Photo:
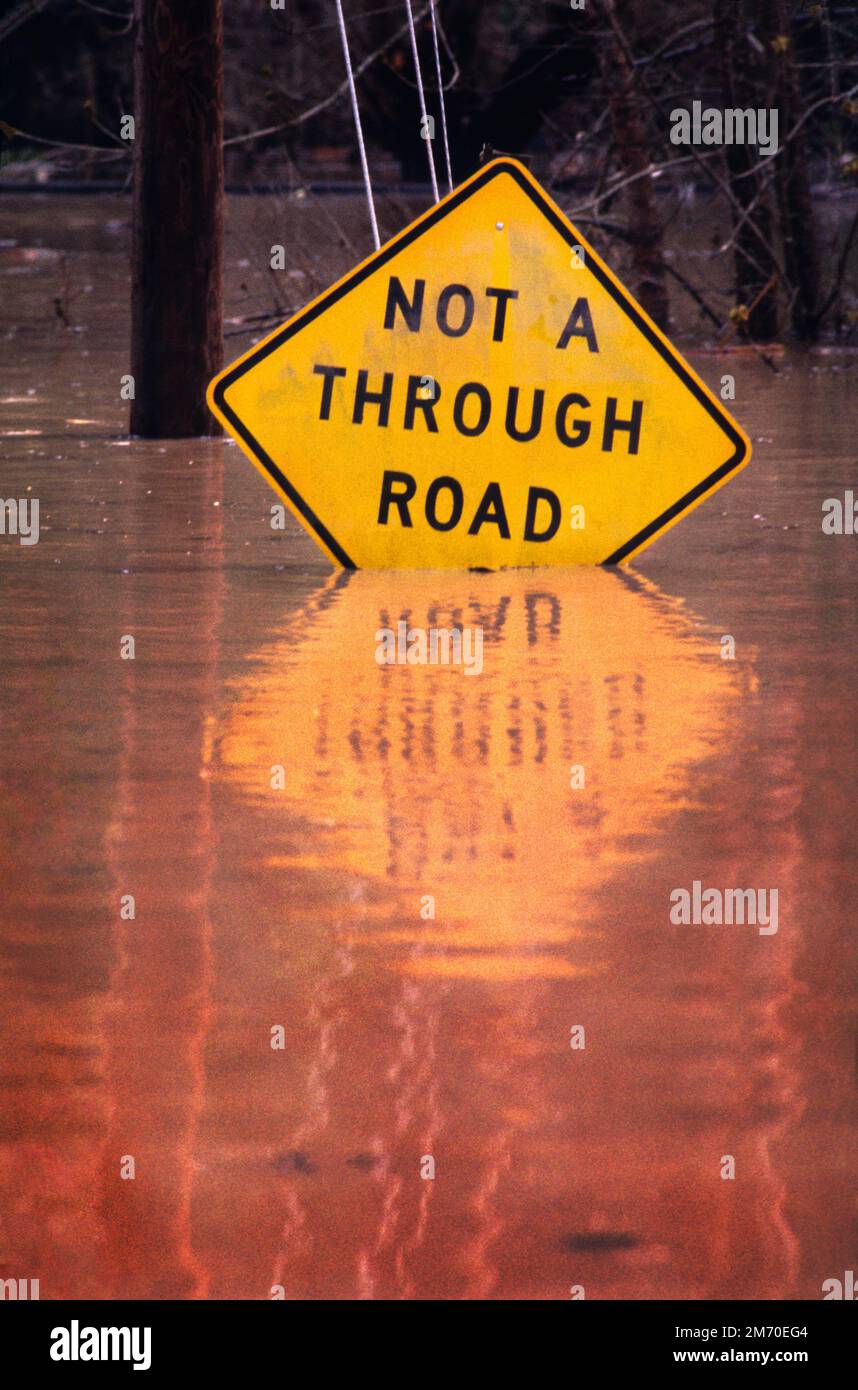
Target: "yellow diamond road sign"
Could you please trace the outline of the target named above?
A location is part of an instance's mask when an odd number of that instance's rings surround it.
[[[209,389],[209,407],[333,561],[351,568],[449,568],[616,563],[630,558],[736,473],[750,458],[750,444],[743,431],[526,170],[514,160],[500,159],[488,165],[214,379]]]

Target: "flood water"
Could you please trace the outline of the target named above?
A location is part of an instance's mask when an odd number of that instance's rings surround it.
[[[230,442],[129,442],[119,380],[127,369],[127,201],[5,196],[0,264],[2,494],[40,499],[40,543],[1,536],[0,1097],[0,1278],[39,1278],[41,1298],[271,1298],[330,1298],[567,1299],[576,1285],[590,1298],[821,1298],[821,1282],[856,1267],[855,705],[858,681],[855,536],[822,534],[821,502],[855,485],[856,358],[841,352],[782,356],[777,375],[753,354],[688,354],[711,387],[736,374],[735,413],[755,444],[751,466],[625,570],[337,575],[299,528],[270,530],[271,491]],[[379,667],[374,632],[404,616],[417,625],[483,625],[484,671],[475,679],[452,667]],[[747,925],[672,925],[669,894],[693,884],[778,890],[778,932]],[[234,315],[260,309],[242,249],[231,210],[230,301]],[[297,275],[295,307],[310,293]]]

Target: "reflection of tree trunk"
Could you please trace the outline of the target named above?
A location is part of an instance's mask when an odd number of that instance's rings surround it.
[[[117,1299],[183,1299],[208,1297],[209,1274],[195,1247],[207,1230],[206,1203],[197,1201],[199,1127],[207,1098],[206,1045],[212,1025],[213,955],[212,886],[216,860],[211,771],[211,738],[224,582],[221,514],[211,505],[223,495],[222,467],[214,445],[202,445],[183,488],[188,510],[166,507],[158,520],[158,541],[172,555],[185,543],[187,516],[208,533],[193,559],[185,561],[179,581],[195,622],[180,634],[174,614],[149,623],[146,614],[168,610],[177,570],[168,577],[154,569],[120,591],[117,631],[146,634],[145,655],[122,663],[112,685],[120,711],[115,810],[105,832],[106,863],[112,879],[114,965],[109,978],[99,1076],[108,1100],[108,1121],[103,1133],[97,1190],[89,1195],[93,1216],[99,1218],[108,1256],[99,1297]],[[146,534],[142,517],[158,462],[140,456],[129,503],[136,534]],[[118,910],[126,893],[135,895],[135,918],[123,919]],[[122,1156],[135,1158],[134,1178],[121,1177]],[[164,698],[174,679],[182,689],[182,700]]]
[[[735,143],[724,146],[729,183],[734,200],[732,207],[736,304],[750,311],[742,330],[747,337],[760,341],[770,341],[778,335],[778,317],[774,286],[762,293],[773,272],[770,255],[764,244],[771,238],[771,221],[765,193],[746,216],[760,193],[761,177],[754,169],[758,162],[757,152],[752,145]],[[714,0],[713,11],[715,46],[719,62],[723,108],[744,109],[757,107],[759,93],[753,89],[750,71],[745,0]]]
[[[802,130],[786,142],[804,111],[791,36],[791,24],[785,0],[761,0],[761,36],[766,44],[771,82],[771,99],[779,114],[779,149],[776,176],[786,272],[792,287],[791,320],[793,330],[802,339],[811,340],[817,336],[817,314],[819,303],[819,259],[815,233],[806,146]]]
[[[222,235],[223,179],[222,4],[216,0],[135,0],[136,39],[135,58],[134,216],[132,282],[132,372],[136,389],[131,411],[131,433],[149,437],[184,437],[218,432],[204,400],[207,384],[222,364]]]
[[[607,87],[614,134],[624,175],[633,179],[628,188],[631,217],[630,229],[635,293],[642,306],[662,329],[669,326],[669,303],[663,260],[662,229],[658,218],[652,181],[646,174],[650,161],[635,75],[620,29],[621,11],[628,10],[629,0],[600,0],[600,7],[610,27],[600,47],[603,78]]]

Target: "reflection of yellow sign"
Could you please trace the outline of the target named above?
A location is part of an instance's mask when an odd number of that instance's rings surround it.
[[[208,391],[212,410],[332,559],[349,568],[446,568],[618,562],[634,554],[735,473],[751,456],[748,438],[524,168],[503,158],[483,169],[219,376]]]
[[[604,963],[599,943],[571,944],[605,912],[598,890],[648,851],[648,840],[686,804],[687,770],[709,756],[739,697],[736,672],[697,637],[686,615],[651,586],[604,571],[579,569],[550,577],[520,573],[402,576],[393,596],[388,576],[366,573],[331,580],[263,651],[237,686],[235,708],[217,737],[221,772],[263,808],[269,867],[349,876],[364,908],[362,940],[372,918],[393,943],[433,940],[439,951],[406,966],[412,972],[566,976]],[[412,629],[480,630],[483,670],[470,679],[463,664],[379,664],[378,633],[403,621]],[[428,928],[416,912],[422,892],[439,895],[439,924]],[[282,763],[283,787],[270,787],[269,770]]]

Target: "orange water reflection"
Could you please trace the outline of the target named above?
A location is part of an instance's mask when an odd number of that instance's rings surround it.
[[[259,888],[253,902],[295,1013],[295,1124],[284,1144],[283,1224],[271,1276],[291,1296],[564,1296],[579,1281],[593,1297],[744,1291],[775,1297],[794,1279],[793,1236],[780,1217],[781,1185],[768,1154],[770,1134],[801,1107],[788,1060],[774,1052],[779,1002],[791,989],[789,953],[765,959],[751,937],[688,937],[666,925],[666,892],[692,874],[670,847],[673,826],[706,803],[707,775],[756,680],[721,660],[717,644],[697,634],[683,608],[642,582],[600,571],[564,575],[360,575],[330,581],[256,654],[249,676],[236,682],[217,746],[218,771],[259,826]],[[484,672],[469,679],[459,669],[375,664],[375,632],[404,618],[413,626],[483,626]],[[741,1077],[757,1088],[761,1039],[779,1096],[774,1114],[769,1093],[748,1126]],[[762,1211],[753,1271],[737,1271],[737,1246]],[[743,1188],[719,1179],[720,1155],[741,1150]],[[419,1180],[419,1158],[436,1157],[436,1182]],[[570,1050],[570,1027],[585,1024],[587,1050]],[[270,771],[284,767],[286,787],[270,789]],[[570,787],[572,765],[584,768],[585,787]],[[362,1182],[342,1170],[363,1155]],[[435,897],[435,919],[420,915],[427,893]],[[302,979],[311,986],[309,1009],[300,999]]]
[[[271,820],[266,866],[275,870],[335,868],[347,876],[360,924],[356,945],[387,948],[391,964],[410,974],[502,980],[572,978],[606,968],[599,946],[607,925],[597,895],[621,866],[653,853],[656,832],[687,798],[690,771],[717,746],[741,692],[716,652],[688,642],[689,624],[648,585],[602,571],[587,571],[555,581],[519,574],[460,577],[359,574],[322,588],[273,646],[262,651],[251,681],[241,686],[219,742],[219,767]],[[461,666],[382,665],[374,661],[376,631],[404,621],[412,627],[482,628],[484,670],[466,677]],[[285,853],[276,831],[291,814],[308,817],[310,833]],[[270,768],[284,766],[285,789],[268,790]],[[421,896],[436,897],[436,921],[421,918]]]
[[[782,751],[768,763],[777,791],[748,850],[744,808],[725,801],[723,779],[737,728],[752,728],[759,698],[753,660],[722,662],[716,637],[651,583],[614,573],[335,576],[265,616],[266,635],[224,668],[222,650],[243,598],[223,587],[217,522],[206,540],[212,563],[170,582],[144,572],[112,618],[118,629],[138,631],[151,658],[116,671],[114,654],[80,676],[90,701],[111,682],[114,756],[96,796],[48,832],[48,848],[64,865],[53,891],[102,926],[96,975],[77,957],[61,917],[49,984],[42,966],[16,1006],[18,1034],[39,1041],[6,1080],[5,1180],[13,1192],[3,1274],[25,1262],[50,1296],[285,1297],[567,1297],[577,1283],[592,1297],[777,1297],[819,1285],[815,1266],[802,1273],[803,1192],[797,1136],[811,1080],[789,1021],[798,996],[795,933],[670,927],[667,894],[698,875],[717,883],[776,883],[787,902],[796,865],[795,768]],[[412,626],[482,625],[484,670],[377,665],[375,631],[406,618]],[[74,879],[70,864],[83,855],[98,864],[97,880]],[[118,920],[117,901],[134,886],[137,920]],[[60,718],[61,744],[74,768],[81,748]],[[24,978],[12,963],[1,986],[10,999]],[[737,1160],[737,1182],[720,1180],[722,1154]],[[135,1181],[119,1180],[120,1159],[134,1155]],[[572,1026],[585,1026],[586,1049],[570,1048]],[[434,1181],[419,1175],[426,1155],[437,1165]],[[269,1046],[274,1026],[284,1028],[284,1049]],[[207,508],[209,484],[188,484]],[[777,716],[788,725],[796,712],[781,700]],[[570,786],[571,768],[584,768],[584,786]]]

